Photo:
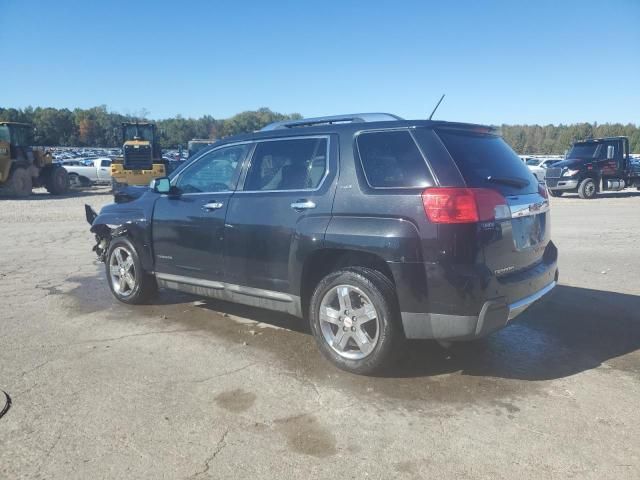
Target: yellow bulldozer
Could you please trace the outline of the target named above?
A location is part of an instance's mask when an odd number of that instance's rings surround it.
[[[52,195],[63,195],[69,190],[69,179],[67,171],[61,166],[54,163],[51,153],[37,147],[32,147],[33,131],[33,126],[25,123],[9,122],[0,122],[0,195],[19,197],[26,197],[32,194],[32,188],[45,187]]]
[[[168,172],[167,162],[163,160],[159,143],[159,136],[155,124],[146,122],[126,122],[122,124],[123,152],[122,157],[115,158],[111,165],[111,173],[113,192],[117,192],[130,185],[148,185],[152,179],[165,176]]]

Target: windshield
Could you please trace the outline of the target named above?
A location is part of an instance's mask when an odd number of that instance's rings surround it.
[[[597,159],[603,156],[602,153],[604,149],[604,144],[598,143],[576,143],[572,148],[567,155],[567,158],[586,159]]]
[[[5,125],[0,125],[0,141],[10,142],[9,126]]]
[[[527,166],[537,166],[540,164],[540,160],[536,159],[528,159],[526,162]]]
[[[148,142],[153,142],[153,127],[149,125],[128,125],[124,127],[124,141],[136,139],[150,141]]]

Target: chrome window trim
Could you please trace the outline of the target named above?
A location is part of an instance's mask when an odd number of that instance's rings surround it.
[[[180,196],[189,196],[208,195],[217,195],[228,194],[232,194],[236,191],[230,190],[226,190],[224,191],[204,192],[199,192],[181,193]],[[163,194],[166,195],[168,194]]]
[[[254,143],[252,140],[246,140],[244,141],[227,143],[203,152],[173,178],[171,180],[171,186],[177,187],[177,184],[185,172],[201,161],[210,154],[225,148]],[[183,196],[200,195],[223,194],[234,193],[237,189],[237,182],[236,185],[236,190],[232,190],[208,192],[199,192],[183,193],[179,195]],[[250,146],[245,157],[239,163],[240,171],[238,177],[239,182],[242,172],[247,156],[252,155],[253,151]],[[168,194],[162,194],[166,196]]]
[[[310,135],[288,136],[260,139],[253,140],[254,145],[245,173],[241,188],[236,189],[235,194],[265,193],[302,192],[316,192],[320,190],[325,182],[330,173],[330,154],[331,136],[326,134],[320,134],[318,135]],[[251,168],[253,163],[253,157],[259,143],[276,141],[299,140],[304,139],[327,139],[326,152],[326,163],[324,175],[316,188],[310,189],[297,189],[275,190],[244,190],[244,187]]]
[[[406,131],[416,147],[426,166],[428,171],[432,178],[433,182],[432,188],[434,186],[438,186],[438,181],[431,166],[422,149],[411,131],[414,127],[396,127],[375,129],[359,130],[354,135],[355,148],[358,158],[361,167],[368,187],[375,190],[396,190],[419,189],[431,188],[432,187],[411,186],[375,187],[377,186],[372,186],[367,175],[359,148],[358,139],[361,135],[371,133],[383,133],[397,131]]]

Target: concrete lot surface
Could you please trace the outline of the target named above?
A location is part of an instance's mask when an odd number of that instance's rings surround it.
[[[111,200],[106,191],[97,190],[59,199],[40,192],[27,200],[0,199],[0,387],[12,397],[13,405],[0,422],[0,479],[193,478],[303,478],[519,478],[640,478],[640,192],[628,191],[589,201],[572,197],[553,199],[552,236],[560,250],[560,284],[552,296],[529,309],[510,326],[484,340],[445,348],[433,342],[411,342],[401,364],[383,378],[358,377],[337,370],[321,358],[304,323],[284,315],[166,292],[154,306],[130,307],[117,303],[108,290],[102,265],[96,262],[82,206],[86,202],[97,208]]]

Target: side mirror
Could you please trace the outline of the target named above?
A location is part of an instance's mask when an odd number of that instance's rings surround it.
[[[162,177],[151,180],[150,187],[154,192],[162,194],[168,194],[171,190],[171,185],[169,177]]]
[[[607,148],[607,160],[611,160],[614,159],[615,151],[615,147],[612,145],[608,145]]]

